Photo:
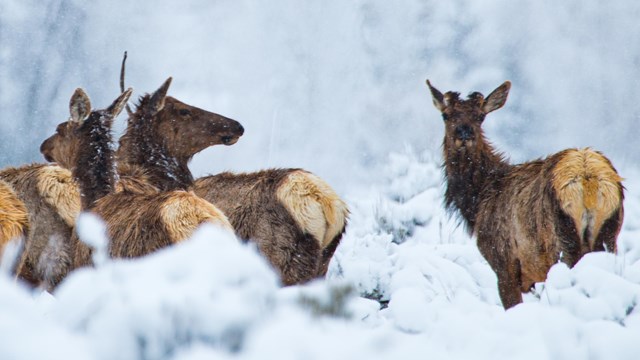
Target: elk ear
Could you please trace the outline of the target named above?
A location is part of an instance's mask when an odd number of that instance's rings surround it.
[[[506,81],[493,91],[486,99],[482,107],[483,113],[487,114],[502,107],[506,102],[511,85],[510,81]]]
[[[70,100],[69,106],[71,118],[71,121],[80,122],[84,120],[88,116],[91,111],[91,105],[90,100],[88,96],[85,91],[81,88],[77,88],[72,96]]]
[[[434,105],[439,111],[444,112],[446,106],[443,94],[437,89],[431,85],[430,81],[427,78],[426,82],[429,88],[432,95],[433,103]]]
[[[132,93],[133,89],[129,88],[121,94],[107,109],[106,111],[114,118],[118,116],[123,109]]]
[[[148,109],[151,114],[156,114],[164,108],[165,100],[167,92],[172,80],[172,77],[169,77],[157,91],[153,93],[151,97],[148,105]]]

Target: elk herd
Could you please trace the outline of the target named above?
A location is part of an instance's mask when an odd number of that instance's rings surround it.
[[[133,110],[127,105],[133,89],[124,89],[124,59],[121,74],[121,92],[109,107],[95,110],[83,88],[76,89],[69,102],[70,115],[39,148],[48,164],[32,164],[0,170],[0,265],[26,284],[51,291],[74,269],[93,265],[92,248],[79,239],[74,225],[80,212],[92,212],[106,223],[110,258],[137,258],[188,239],[200,225],[210,222],[244,242],[253,242],[279,275],[283,285],[301,284],[325,275],[331,259],[345,231],[349,212],[346,204],[322,178],[302,169],[271,169],[239,174],[227,172],[195,179],[187,166],[194,155],[213,145],[234,145],[244,133],[243,125],[233,119],[189,105],[167,95],[172,81],[170,77],[154,92],[141,96]],[[487,114],[504,106],[511,86],[507,81],[486,97],[476,91],[464,99],[456,92],[441,93],[427,81],[434,105],[441,112],[445,128],[443,146],[445,191],[444,204],[449,213],[456,215],[476,239],[479,250],[496,274],[500,298],[505,309],[517,305],[536,282],[544,281],[551,266],[560,261],[572,267],[584,254],[594,251],[616,251],[616,239],[623,221],[623,181],[605,155],[590,149],[568,149],[542,159],[516,165],[509,164],[486,139],[481,126]],[[125,107],[128,115],[126,127],[116,146],[112,131],[114,121]]]

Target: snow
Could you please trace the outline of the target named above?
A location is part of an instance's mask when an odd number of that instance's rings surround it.
[[[478,252],[473,240],[442,209],[442,186],[437,178],[439,169],[436,159],[409,151],[389,156],[384,185],[354,192],[348,199],[353,212],[349,228],[332,262],[327,279],[300,286],[281,288],[273,271],[255,248],[212,226],[202,227],[191,239],[138,260],[104,260],[97,268],[74,271],[52,295],[38,290],[31,291],[4,276],[0,277],[0,333],[0,358],[162,359],[181,360],[214,359],[315,359],[334,358],[417,359],[427,357],[454,359],[576,359],[636,359],[636,342],[640,332],[640,256],[637,225],[631,220],[621,233],[619,254],[597,253],[587,254],[572,270],[560,262],[551,268],[546,282],[537,284],[535,292],[525,295],[525,302],[505,312],[500,305],[494,273]],[[80,221],[82,239],[99,245],[104,239],[104,225],[94,217],[83,215]],[[632,194],[626,200],[632,212],[639,207],[637,197]],[[629,181],[630,192],[638,184]]]
[[[108,242],[106,226],[98,216],[92,213],[81,213],[76,220],[76,231],[80,239],[93,250],[92,258],[93,262],[96,266],[100,266],[106,262],[108,257]]]
[[[204,343],[230,351],[240,345],[249,324],[259,321],[268,309],[277,286],[275,275],[253,249],[239,244],[236,238],[212,226],[198,231],[190,241],[167,251],[162,251],[138,261],[115,261],[101,266],[96,270],[80,270],[67,279],[55,294],[57,302],[50,310],[51,316],[75,332],[83,333],[99,357],[105,359],[159,359],[164,358],[180,348],[195,343]]]
[[[52,294],[26,288],[0,273],[0,359],[345,359],[636,359],[640,331],[640,177],[638,152],[630,151],[638,138],[640,1],[586,3],[581,0],[513,2],[507,0],[407,1],[396,2],[331,0],[315,3],[275,0],[267,4],[254,1],[156,1],[154,8],[143,2],[116,0],[110,2],[5,0],[0,3],[0,164],[6,166],[42,160],[37,147],[68,115],[68,97],[77,86],[85,87],[99,109],[115,99],[122,52],[128,50],[127,82],[138,95],[155,90],[169,75],[175,78],[169,94],[185,102],[239,120],[247,131],[236,145],[213,147],[196,156],[191,165],[196,176],[225,170],[250,171],[273,166],[307,168],[329,182],[348,203],[352,215],[345,236],[332,261],[326,280],[284,289],[255,248],[208,226],[188,241],[138,260],[109,260],[105,255],[104,224],[87,214],[79,218],[80,237],[96,249],[96,268],[76,271]],[[441,90],[489,92],[508,78],[513,85],[506,107],[490,115],[484,125],[488,137],[515,162],[537,158],[567,147],[592,146],[608,155],[625,179],[625,224],[618,240],[618,254],[588,253],[573,269],[559,263],[551,268],[546,281],[524,296],[524,303],[505,312],[500,304],[495,275],[463,227],[447,215],[442,206],[441,161],[442,122],[423,83],[427,77]]]

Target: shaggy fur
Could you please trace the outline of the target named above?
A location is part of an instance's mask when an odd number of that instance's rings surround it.
[[[38,174],[38,180],[37,184],[38,192],[42,195],[42,199],[51,206],[56,208],[60,216],[69,227],[74,226],[76,218],[80,211],[81,203],[79,200],[79,192],[77,189],[77,184],[73,179],[69,171],[58,166],[42,166]]]
[[[207,202],[197,197],[193,193],[182,191],[158,192],[144,194],[122,191],[105,197],[97,201],[93,211],[101,216],[106,221],[108,235],[111,240],[109,250],[111,257],[118,258],[127,258],[140,257],[165,247],[182,241],[190,237],[197,227],[206,222],[211,223],[226,229],[233,231],[226,217],[218,210]],[[91,252],[79,248],[76,266],[82,266],[91,264]],[[132,204],[144,204],[144,206],[132,206]]]
[[[72,227],[80,210],[80,197],[78,189],[69,171],[55,165],[33,164],[15,168],[7,168],[0,171],[0,178],[12,186],[17,195],[27,208],[29,220],[29,226],[28,235],[25,241],[25,250],[24,261],[18,272],[19,278],[35,286],[42,286],[50,291],[65,276],[71,263],[72,251],[68,242],[72,232]]]
[[[0,258],[1,258],[7,245],[13,242],[18,242],[16,245],[24,247],[22,243],[27,237],[29,227],[27,210],[23,202],[17,196],[9,184],[0,180]],[[24,252],[23,250],[13,267],[15,272],[19,272],[23,261]]]
[[[117,186],[119,190],[97,200],[91,211],[99,215],[106,222],[109,241],[109,255],[114,258],[133,258],[143,256],[165,247],[182,241],[190,237],[199,226],[205,223],[213,224],[232,232],[233,230],[225,215],[212,205],[190,192],[177,190],[162,192],[138,179],[131,177],[120,178]],[[78,238],[74,237],[75,245],[74,268],[93,265],[91,249],[79,243]]]
[[[608,159],[601,154],[589,149],[568,149],[543,159],[512,166],[485,140],[481,125],[487,113],[503,107],[511,84],[506,82],[485,98],[479,93],[472,93],[467,100],[460,100],[458,93],[449,92],[444,95],[428,83],[435,105],[442,113],[445,124],[445,136],[443,146],[445,162],[444,169],[446,182],[445,205],[451,211],[459,214],[470,231],[477,236],[479,250],[497,275],[500,295],[504,307],[508,308],[522,302],[522,292],[528,291],[534,283],[544,281],[550,267],[561,260],[571,267],[587,252],[603,250],[615,251],[615,241],[621,227],[623,218],[623,189],[620,178]]]

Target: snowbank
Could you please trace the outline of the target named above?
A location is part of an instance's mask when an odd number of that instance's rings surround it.
[[[349,229],[332,262],[327,280],[281,289],[274,273],[254,248],[212,227],[203,227],[191,240],[138,260],[106,260],[94,269],[83,269],[72,274],[54,294],[30,292],[4,277],[0,277],[0,359],[60,358],[197,360],[202,359],[351,359],[358,358],[391,359],[445,358],[450,359],[576,359],[636,359],[636,341],[640,336],[640,249],[638,224],[634,217],[627,223],[619,242],[619,254],[589,253],[571,270],[561,263],[553,266],[545,283],[538,284],[535,292],[525,296],[525,302],[505,312],[500,305],[495,275],[479,253],[472,239],[442,211],[439,167],[433,157],[409,154],[391,156],[387,167],[388,181],[382,188],[363,190],[348,197],[353,214]],[[102,225],[94,219],[84,220],[82,234],[98,245],[104,240]],[[629,214],[636,214],[640,204],[634,192],[627,197]]]

